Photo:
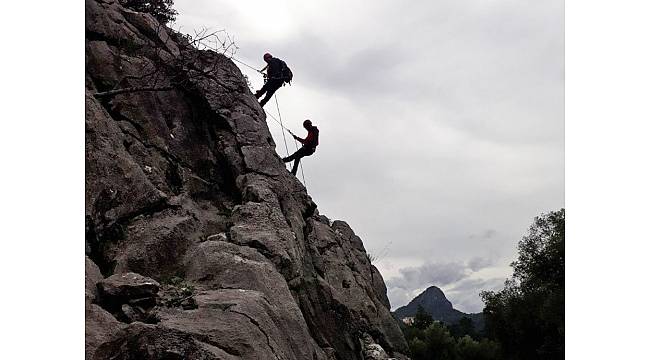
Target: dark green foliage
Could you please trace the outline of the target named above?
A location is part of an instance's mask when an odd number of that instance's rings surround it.
[[[479,337],[479,335],[476,330],[474,325],[473,320],[468,317],[462,317],[456,324],[449,325],[449,329],[452,335],[457,338],[460,338],[467,335],[475,339]]]
[[[441,322],[436,321],[431,323],[427,328],[421,329],[414,326],[408,326],[403,330],[411,352],[411,359],[416,360],[494,360],[500,359],[499,348],[498,344],[493,341],[485,339],[477,341],[466,335],[458,338],[453,336],[447,327]]]
[[[445,325],[439,322],[434,322],[424,332],[424,340],[428,350],[429,350],[429,354],[435,354],[434,359],[447,359],[451,360],[456,358],[456,342]]]
[[[500,351],[498,343],[487,339],[483,339],[479,341],[474,340],[471,336],[465,336],[457,340],[457,353],[458,359],[467,360],[481,360],[500,359]]]
[[[427,346],[425,342],[417,337],[415,337],[407,341],[411,352],[411,358],[414,360],[424,359],[428,359],[427,354]]]
[[[159,294],[159,302],[168,307],[181,307],[185,309],[195,309],[197,306],[194,298],[195,288],[193,285],[187,282],[181,276],[173,276],[170,278],[165,278],[161,279],[161,283],[164,284],[163,289]]]
[[[177,14],[177,11],[172,8],[174,0],[120,0],[120,3],[125,7],[139,12],[150,13],[162,24],[166,24],[175,20]]]
[[[514,270],[512,279],[506,281],[504,289],[498,292],[483,292],[481,295],[486,305],[484,311],[486,323],[486,331],[489,337],[500,342],[506,359],[564,359],[564,240],[565,211],[562,209],[536,218],[527,235],[518,244],[519,258],[511,264]]]
[[[413,325],[415,327],[419,329],[425,329],[430,326],[433,322],[432,316],[427,313],[421,305],[419,306],[418,306],[416,314],[414,318]]]

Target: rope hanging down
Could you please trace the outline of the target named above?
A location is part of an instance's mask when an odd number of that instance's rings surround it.
[[[265,111],[266,114],[277,123],[281,126],[281,128],[288,132],[293,136],[295,135],[288,128],[284,127],[281,121],[280,121],[271,114],[269,112]],[[303,181],[303,185],[305,186],[305,190],[307,187],[306,181],[304,176],[304,172],[302,166],[302,162],[298,164],[300,168]],[[289,153],[287,147],[286,139],[283,131],[283,135],[285,146],[286,151],[287,149],[287,156],[289,156]],[[297,152],[298,148],[297,142],[294,138],[294,144]]]
[[[274,95],[274,96],[276,104],[276,107],[280,121],[281,126],[284,128],[282,124],[281,113],[280,114],[279,104],[277,98],[277,94]],[[303,181],[303,185],[305,186],[305,189],[307,189],[307,186],[304,174],[302,163],[302,160],[299,164]],[[294,144],[297,152],[298,148],[297,142],[294,137]],[[290,131],[288,132],[290,132],[292,136],[296,136]],[[285,135],[283,131],[283,133],[283,138]],[[286,145],[286,138],[285,140],[285,147]],[[293,160],[296,161],[300,161],[298,160]]]
[[[286,152],[287,153],[287,157],[290,155],[289,152],[287,143],[286,138],[285,132],[283,131],[281,131],[283,138],[284,143]],[[284,125],[283,127],[281,116],[279,116],[279,123],[282,128],[285,129]],[[277,97],[275,98],[276,102],[276,107],[277,105]],[[278,114],[279,112],[279,106],[278,108]]]
[[[283,126],[282,122],[280,121],[272,115],[272,114],[265,110],[266,115],[272,119],[281,126],[282,129],[288,132],[293,135],[293,134],[290,130]],[[282,131],[285,148],[287,156],[287,157],[290,155],[288,149],[287,143],[286,141],[286,137],[284,133],[284,131]]]

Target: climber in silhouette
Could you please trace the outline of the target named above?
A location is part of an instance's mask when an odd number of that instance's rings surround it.
[[[293,76],[290,69],[283,60],[274,57],[270,54],[266,53],[263,58],[268,65],[260,71],[268,70],[265,77],[265,83],[263,87],[254,94],[258,99],[266,93],[266,95],[260,102],[260,106],[264,106],[277,90],[285,84],[283,83],[290,83]]]
[[[293,134],[294,139],[300,142],[303,146],[293,154],[283,159],[284,162],[294,161],[293,167],[291,173],[295,176],[297,172],[298,166],[301,158],[312,155],[315,151],[318,144],[319,131],[317,127],[312,125],[312,121],[308,120],[303,121],[303,126],[308,132],[306,139],[302,139]]]

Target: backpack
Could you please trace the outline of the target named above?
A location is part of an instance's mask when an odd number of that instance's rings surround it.
[[[281,79],[286,83],[290,84],[293,78],[293,74],[289,67],[288,67],[284,61],[283,62],[283,66],[281,72]]]

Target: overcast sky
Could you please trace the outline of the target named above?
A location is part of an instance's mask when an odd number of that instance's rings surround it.
[[[284,122],[298,134],[305,133],[300,124],[308,117],[320,130],[320,145],[315,155],[303,161],[308,190],[323,215],[348,222],[363,241],[385,279],[393,309],[402,306],[429,285],[439,285],[457,309],[467,312],[482,311],[479,291],[502,288],[504,279],[512,274],[509,263],[516,258],[516,245],[536,215],[564,207],[564,2],[556,0],[537,1],[477,0],[400,1],[256,1],[174,0],[179,16],[173,27],[187,33],[204,26],[215,30],[226,29],[240,46],[235,58],[262,69],[262,55],[267,51],[287,62],[294,74],[293,86],[280,89],[277,94]],[[286,153],[278,124],[268,119],[280,156]],[[240,66],[255,88],[260,88],[263,80],[253,70]],[[264,107],[277,118],[274,100]]]

